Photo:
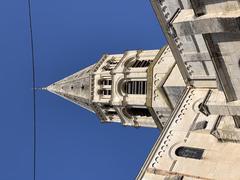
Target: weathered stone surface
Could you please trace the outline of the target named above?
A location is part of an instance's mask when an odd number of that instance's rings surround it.
[[[157,141],[140,172],[136,179],[149,179],[153,180],[158,179],[188,179],[223,180],[227,179],[231,180],[240,179],[240,174],[239,170],[240,132],[239,128],[240,120],[240,104],[239,100],[240,96],[240,72],[239,59],[240,35],[239,28],[240,2],[237,0],[194,0],[164,1],[152,0],[153,7],[165,34],[180,71],[185,81],[189,88],[185,93],[177,104],[168,123]],[[168,88],[164,88],[168,94],[170,94]],[[197,156],[198,152],[203,152],[201,156]]]

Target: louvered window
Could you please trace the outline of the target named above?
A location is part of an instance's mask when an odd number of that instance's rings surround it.
[[[144,108],[128,108],[126,109],[128,114],[131,116],[143,116],[150,117],[151,115],[148,109]]]
[[[147,60],[137,60],[130,66],[133,68],[137,68],[148,67],[150,65],[151,61]]]
[[[124,93],[129,94],[146,94],[147,92],[147,82],[145,81],[128,81],[124,83],[124,88],[123,86]]]

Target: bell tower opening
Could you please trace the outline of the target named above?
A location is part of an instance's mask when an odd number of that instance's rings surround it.
[[[128,115],[133,116],[139,116],[143,117],[143,116],[147,117],[151,117],[151,115],[148,109],[146,108],[139,108],[130,107],[126,108],[126,111]]]
[[[123,83],[123,87],[122,89],[125,94],[143,94],[141,95],[147,94],[147,81],[127,81]]]

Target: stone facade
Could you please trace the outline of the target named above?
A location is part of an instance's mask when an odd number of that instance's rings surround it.
[[[188,88],[185,92],[185,94],[173,113],[169,122],[161,134],[143,167],[138,175],[137,179],[152,180],[173,180],[177,179],[190,180],[198,179],[203,180],[235,180],[240,179],[239,163],[240,139],[240,132],[239,128],[235,126],[234,117],[227,115],[212,114],[208,116],[205,115],[199,111],[199,106],[209,94],[209,89],[201,88]],[[226,102],[225,98],[219,99],[219,102]],[[214,93],[218,93],[218,90],[214,90]],[[216,104],[218,100],[215,100]]]
[[[153,180],[191,180],[195,179],[208,180],[235,180],[240,179],[239,167],[240,135],[240,116],[239,90],[240,84],[239,77],[240,73],[239,62],[239,52],[240,42],[239,25],[240,2],[237,0],[227,1],[229,0],[180,0],[176,1],[158,0],[152,0],[152,4],[159,21],[167,38],[170,47],[183,77],[187,85],[185,92],[181,99],[177,104],[168,122],[157,141],[147,159],[136,179]]]

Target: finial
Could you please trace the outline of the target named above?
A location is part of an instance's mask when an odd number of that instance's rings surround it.
[[[46,89],[48,88],[44,87],[37,88],[39,87],[33,89],[36,90],[48,90]]]

